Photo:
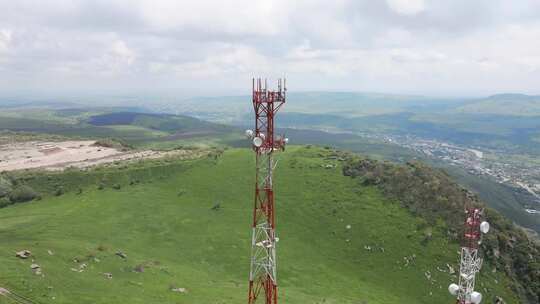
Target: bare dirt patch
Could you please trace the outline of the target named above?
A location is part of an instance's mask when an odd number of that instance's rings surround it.
[[[180,155],[188,152],[184,151],[170,151],[166,152],[149,150],[145,151],[121,151],[117,149],[108,147],[96,146],[94,141],[82,140],[80,141],[42,142],[36,141],[11,143],[7,144],[0,144],[0,172],[28,169],[62,170],[69,167],[84,168],[97,165],[121,161],[125,161],[168,156]]]

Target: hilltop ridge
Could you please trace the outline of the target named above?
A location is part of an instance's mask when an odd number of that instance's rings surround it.
[[[253,163],[252,152],[247,149],[231,149],[192,160],[162,159],[98,169],[88,172],[69,170],[65,172],[23,172],[5,177],[17,184],[31,187],[41,194],[41,200],[17,204],[2,209],[0,251],[12,252],[28,249],[45,276],[36,276],[29,267],[29,262],[8,255],[0,256],[0,284],[44,303],[70,303],[105,303],[116,302],[147,303],[158,301],[162,303],[235,303],[244,299],[248,269],[249,223],[252,195],[251,182]],[[278,251],[281,266],[279,281],[282,300],[293,303],[337,303],[354,304],[362,301],[375,304],[410,303],[441,303],[453,300],[445,288],[456,276],[458,243],[447,236],[450,225],[442,219],[432,222],[414,214],[376,184],[358,182],[363,179],[343,176],[356,162],[348,154],[331,149],[291,146],[281,155],[276,174],[276,194],[280,241]],[[479,285],[487,299],[500,295],[507,303],[518,303],[516,292],[512,291],[513,277],[488,260],[479,278]],[[115,256],[116,251],[126,253],[126,259]],[[177,288],[185,288],[186,294],[170,291]],[[110,273],[112,278],[103,277],[103,273]],[[55,191],[64,184],[62,193]]]

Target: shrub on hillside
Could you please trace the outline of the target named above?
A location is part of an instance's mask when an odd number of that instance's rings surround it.
[[[3,208],[8,206],[12,204],[12,203],[7,197],[4,197],[0,198],[0,208]]]
[[[8,196],[12,189],[12,185],[11,182],[3,177],[0,176],[0,197],[3,197]]]
[[[114,148],[119,150],[126,151],[132,149],[133,149],[133,147],[125,142],[121,140],[117,139],[105,138],[106,139],[102,139],[95,141],[94,145],[99,147]]]
[[[10,201],[14,203],[31,201],[32,200],[39,196],[38,195],[35,190],[30,187],[26,185],[21,185],[14,189],[9,195]]]
[[[58,187],[54,192],[55,197],[56,196],[60,196],[64,194],[64,189],[62,187]]]

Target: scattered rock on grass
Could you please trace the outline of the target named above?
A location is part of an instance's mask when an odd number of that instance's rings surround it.
[[[188,292],[186,288],[182,288],[181,287],[177,288],[172,288],[171,291],[181,293],[186,293]]]
[[[30,265],[30,267],[35,274],[37,275],[41,275],[42,273],[40,265],[34,263]]]
[[[136,266],[135,266],[133,270],[135,272],[141,273],[144,272],[144,265],[140,264]]]
[[[23,259],[26,259],[30,257],[31,255],[31,251],[27,250],[21,250],[23,251],[16,252],[16,257]]]
[[[127,255],[121,251],[118,251],[114,254],[124,259],[128,258],[127,257]]]
[[[103,273],[105,277],[105,278],[110,279],[112,279],[113,275],[112,277],[112,273]]]

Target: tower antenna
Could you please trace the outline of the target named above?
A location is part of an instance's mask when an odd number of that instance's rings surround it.
[[[452,283],[448,289],[451,294],[457,297],[457,304],[479,304],[482,299],[482,294],[474,290],[476,275],[480,270],[482,265],[482,259],[479,254],[479,246],[482,241],[482,235],[489,232],[490,226],[488,222],[482,220],[483,214],[483,210],[475,207],[469,207],[465,210],[466,218],[464,225],[463,242],[461,249],[461,255],[459,279],[458,284]]]
[[[279,240],[276,236],[276,227],[273,182],[273,170],[276,165],[272,155],[276,151],[283,151],[288,141],[284,136],[276,136],[274,132],[274,116],[286,101],[286,88],[281,86],[282,81],[278,80],[278,91],[269,91],[267,87],[267,81],[259,79],[253,80],[252,101],[255,114],[255,130],[246,130],[246,135],[252,142],[252,148],[256,156],[256,175],[254,204],[252,228],[251,257],[251,266],[250,270],[248,304],[258,303],[277,304],[277,273],[276,244]]]

